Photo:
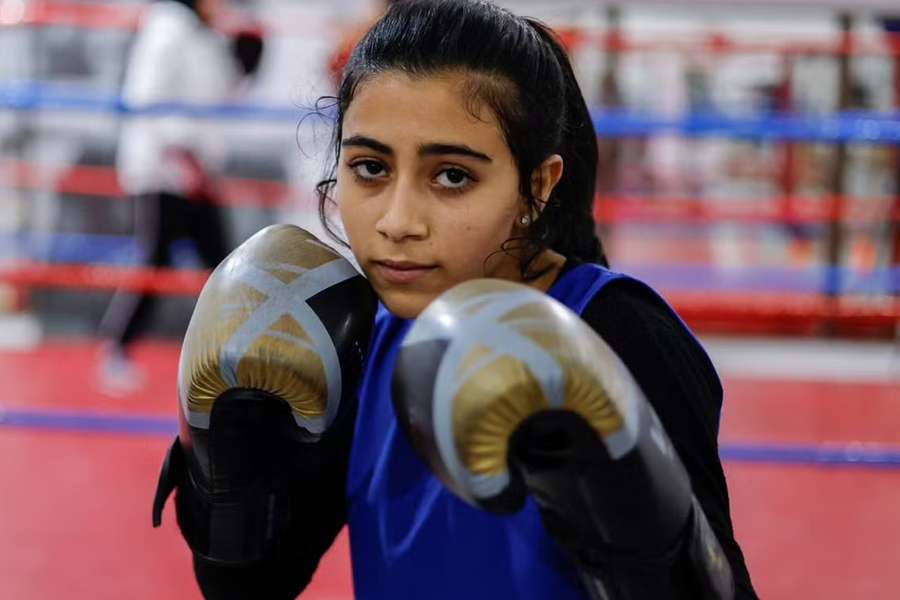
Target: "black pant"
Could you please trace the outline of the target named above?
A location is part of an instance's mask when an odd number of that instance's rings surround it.
[[[201,259],[207,268],[213,268],[223,260],[228,252],[220,208],[209,201],[193,201],[178,195],[163,192],[133,196],[135,220],[135,234],[141,253],[142,267],[166,267],[171,265],[170,247],[175,240],[184,237],[193,240]],[[156,299],[156,295],[145,293],[138,294],[119,290],[113,298],[101,323],[101,334],[123,348],[129,343],[144,329]]]

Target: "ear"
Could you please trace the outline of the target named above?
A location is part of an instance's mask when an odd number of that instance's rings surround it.
[[[553,154],[546,159],[533,171],[531,179],[531,187],[532,195],[537,201],[539,210],[543,210],[553,190],[561,179],[564,168],[564,162],[562,158],[559,154]]]

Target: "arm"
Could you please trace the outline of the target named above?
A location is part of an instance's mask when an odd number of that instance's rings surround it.
[[[196,576],[205,596],[212,599],[251,598],[274,600],[294,598],[307,584],[320,559],[346,520],[345,480],[355,419],[357,389],[374,317],[376,298],[369,285],[344,258],[298,227],[277,224],[260,231],[235,250],[211,275],[199,298],[183,343],[178,376],[180,432],[165,461],[153,507],[153,523],[158,527],[166,499],[174,488],[178,527],[193,553]]]
[[[722,388],[716,372],[702,348],[685,327],[655,295],[638,283],[630,281],[618,281],[610,284],[593,299],[581,316],[617,353],[636,379],[660,419],[689,475],[694,494],[699,502],[729,561],[735,582],[737,598],[756,598],[742,552],[734,536],[729,507],[728,491],[718,452],[719,417],[722,403]]]
[[[548,532],[567,550],[584,574],[591,596],[608,600],[729,600],[735,596],[730,564],[693,493],[689,476],[646,395],[618,354],[579,317],[553,299],[531,288],[497,280],[476,280],[456,286],[434,301],[417,319],[403,343],[394,372],[393,398],[399,421],[426,462],[453,492],[474,505],[498,513],[518,511],[529,494],[536,501]]]

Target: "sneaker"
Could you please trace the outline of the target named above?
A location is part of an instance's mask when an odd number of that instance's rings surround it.
[[[108,347],[101,351],[101,356],[98,367],[97,380],[99,390],[106,395],[117,397],[132,395],[144,387],[146,376],[136,363],[128,357],[123,350]]]

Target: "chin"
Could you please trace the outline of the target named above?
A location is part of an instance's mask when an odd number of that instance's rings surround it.
[[[389,291],[382,293],[379,290],[379,296],[382,302],[389,312],[395,316],[404,319],[414,319],[426,308],[434,297],[417,294],[393,292]]]

